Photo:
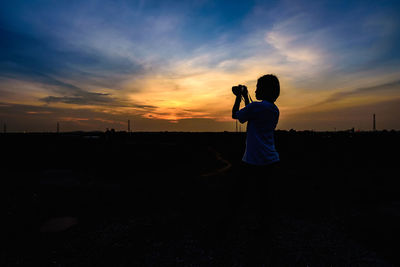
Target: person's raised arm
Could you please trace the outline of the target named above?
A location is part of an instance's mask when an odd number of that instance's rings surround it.
[[[248,90],[247,92],[247,87],[245,87],[245,89],[242,94],[244,99],[245,105],[246,106],[250,103],[249,99]]]
[[[241,99],[241,95],[240,94],[236,94],[236,98],[232,109],[232,117],[233,119],[237,119],[237,112],[239,111]]]

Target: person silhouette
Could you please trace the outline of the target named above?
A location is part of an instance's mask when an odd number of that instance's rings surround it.
[[[231,189],[228,196],[229,202],[226,214],[222,219],[218,228],[222,238],[226,238],[227,231],[237,217],[239,210],[245,199],[253,199],[258,210],[256,217],[259,223],[258,231],[258,235],[263,244],[270,247],[271,241],[272,197],[272,192],[271,188],[274,188],[280,157],[275,147],[274,132],[279,119],[279,110],[275,103],[280,94],[280,86],[278,78],[275,75],[267,74],[258,79],[255,93],[257,101],[250,103],[249,95],[246,86],[241,85],[232,87],[232,90],[236,97],[232,110],[232,118],[237,120],[241,123],[247,122],[247,127],[246,146],[239,172],[232,177]],[[244,98],[245,107],[240,110],[240,104]]]
[[[278,78],[275,75],[270,74],[262,76],[258,79],[255,93],[256,95],[256,99],[262,101],[250,103],[247,88],[243,85],[241,90],[237,90],[235,85],[233,88],[233,93],[237,96],[232,111],[232,119],[238,119],[240,123],[248,122],[247,126],[246,149],[242,161],[248,164],[258,166],[266,166],[279,161],[279,155],[275,148],[274,139],[274,131],[279,119],[279,109],[274,103],[280,95],[280,86]],[[243,96],[245,103],[245,107],[239,110],[240,103]]]

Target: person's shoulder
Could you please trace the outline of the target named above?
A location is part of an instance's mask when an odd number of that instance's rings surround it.
[[[260,102],[256,101],[253,101],[255,102],[252,102],[246,105],[243,109],[244,110],[252,110],[258,107]]]
[[[275,104],[268,101],[262,100],[264,101],[255,101],[251,103],[250,103],[245,107],[247,110],[251,110],[255,112],[258,111],[267,111],[265,110],[274,111],[278,111],[279,113],[279,110],[277,106]]]
[[[263,102],[267,102],[265,101],[255,101],[250,103],[246,106],[257,107],[263,107],[267,105]]]
[[[262,106],[261,110],[268,112],[272,112],[279,115],[280,112],[278,107],[274,103],[267,101],[263,100],[262,102],[261,100]]]
[[[266,108],[273,109],[278,109],[278,108],[274,103],[264,100],[259,102],[259,103],[261,103],[259,104]]]

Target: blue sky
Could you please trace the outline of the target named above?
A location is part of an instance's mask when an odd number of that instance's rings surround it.
[[[400,124],[393,115],[399,112],[400,93],[400,1],[135,1],[31,1],[3,1],[0,6],[0,121],[12,126],[17,131],[34,131],[51,130],[58,120],[67,130],[87,130],[111,128],[124,129],[127,118],[136,121],[137,130],[157,130],[217,131],[234,129],[234,124],[229,117],[233,99],[230,90],[231,85],[245,83],[253,91],[257,77],[267,73],[275,73],[281,81],[282,94],[277,103],[281,111],[280,129],[310,129],[325,130],[355,128],[369,130],[371,113],[376,113],[382,128],[400,129]]]

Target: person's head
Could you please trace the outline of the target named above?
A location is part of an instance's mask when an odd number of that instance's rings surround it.
[[[261,100],[265,100],[274,103],[279,96],[280,94],[280,86],[278,78],[274,75],[272,74],[268,74],[263,76],[258,79],[255,93],[256,95],[256,99]]]

